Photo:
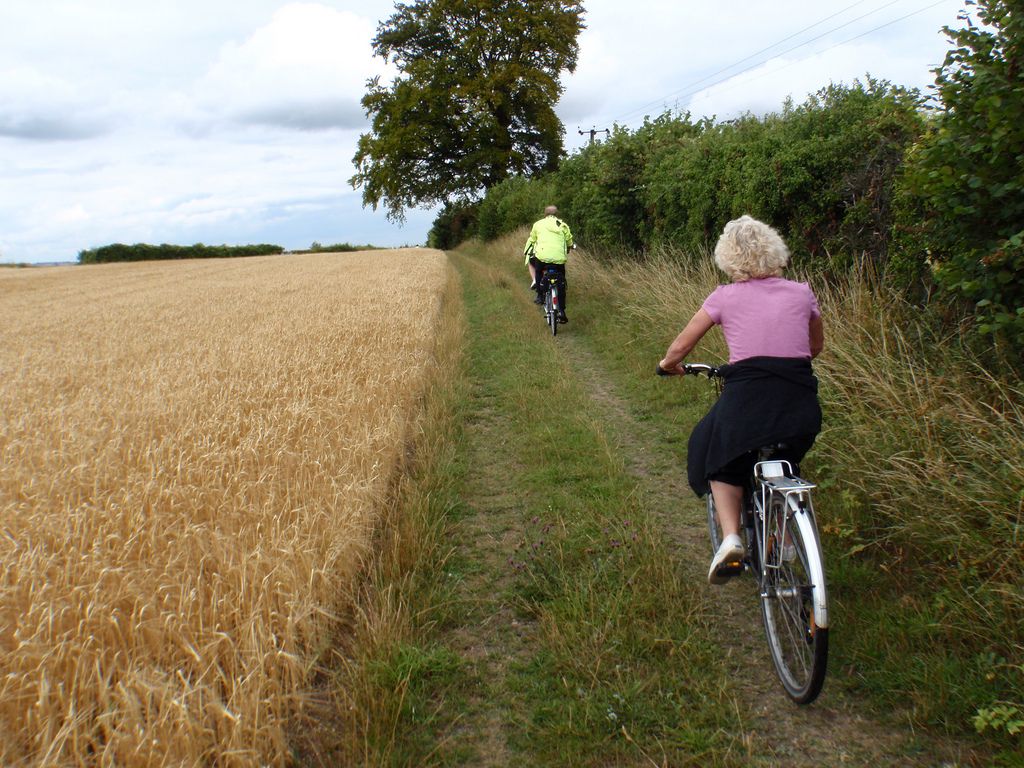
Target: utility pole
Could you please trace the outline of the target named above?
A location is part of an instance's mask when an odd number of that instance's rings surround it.
[[[589,145],[594,143],[596,134],[603,132],[606,134],[606,138],[610,136],[610,129],[597,129],[592,127],[589,131],[578,129],[578,133],[581,135],[585,135],[589,134]]]

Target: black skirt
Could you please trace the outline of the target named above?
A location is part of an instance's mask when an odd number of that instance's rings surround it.
[[[709,490],[708,479],[738,457],[767,445],[790,441],[800,444],[804,454],[821,428],[822,415],[817,396],[818,383],[809,360],[794,358],[755,357],[722,367],[724,386],[721,397],[691,432],[688,447],[688,482],[698,496],[704,496]],[[800,461],[802,454],[790,460]]]

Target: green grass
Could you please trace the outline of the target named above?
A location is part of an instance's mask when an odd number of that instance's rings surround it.
[[[709,607],[703,590],[684,583],[601,424],[589,411],[588,398],[564,356],[540,328],[531,328],[505,274],[488,267],[485,255],[478,251],[454,258],[463,278],[464,330],[438,342],[450,367],[446,385],[434,393],[415,458],[391,520],[384,526],[341,669],[333,678],[340,735],[319,753],[343,765],[475,765],[488,761],[488,737],[504,745],[510,761],[527,765],[739,765],[730,728],[737,693],[724,680],[706,624]],[[474,654],[489,645],[493,656],[512,653],[498,676]],[[481,518],[480,497],[511,510],[503,523]],[[497,554],[479,540],[501,538]]]
[[[479,399],[501,423],[503,455],[509,456],[506,479],[521,506],[505,566],[512,572],[509,598],[537,633],[526,652],[509,670],[506,708],[519,714],[508,743],[532,765],[645,764],[648,759],[675,765],[733,765],[727,756],[732,739],[726,726],[732,716],[731,695],[715,668],[715,650],[705,626],[708,607],[703,591],[681,581],[677,569],[637,495],[637,487],[610,446],[605,428],[590,412],[588,395],[556,341],[524,323],[522,303],[502,265],[487,263],[495,255],[478,247],[455,259],[463,274],[468,323],[473,330],[467,350],[468,369]]]

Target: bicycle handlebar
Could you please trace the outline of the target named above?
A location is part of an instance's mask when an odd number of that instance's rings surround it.
[[[703,373],[705,375],[709,378],[715,378],[720,376],[720,368],[715,366],[701,363],[693,363],[691,364],[685,364],[684,369],[688,375],[699,375]]]
[[[720,368],[702,363],[683,364],[684,375],[698,375],[703,374],[709,378],[715,378],[720,376]],[[656,374],[659,376],[671,376],[676,374],[661,368],[660,363],[656,368]]]

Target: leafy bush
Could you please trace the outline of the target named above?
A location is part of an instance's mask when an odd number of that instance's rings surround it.
[[[801,106],[785,105],[782,113],[759,118],[747,115],[725,124],[704,124],[693,139],[680,141],[653,156],[644,174],[645,207],[649,215],[647,237],[651,242],[696,248],[714,241],[726,221],[748,212],[777,226],[798,258],[826,271],[846,270],[855,257],[865,255],[882,266],[887,262],[894,176],[905,150],[921,132],[917,93],[870,79],[866,85],[856,82],[853,86],[831,85],[808,98]]]
[[[642,178],[647,159],[661,148],[700,131],[702,124],[692,125],[688,118],[676,119],[667,114],[652,121],[648,120],[633,134],[618,125],[605,142],[591,145],[585,150],[564,162],[555,177],[556,196],[583,241],[608,248],[622,248],[635,251],[643,248],[646,213],[643,199]]]
[[[429,248],[448,249],[453,248],[475,232],[476,226],[477,208],[475,204],[458,202],[454,203],[450,202],[445,204],[433,223],[428,235],[427,242]]]
[[[544,208],[549,205],[561,205],[551,197],[551,186],[547,177],[532,181],[521,175],[507,179],[491,188],[479,207],[476,234],[483,239],[492,240],[521,226],[531,224],[543,215]]]
[[[129,245],[117,243],[97,248],[79,251],[78,263],[85,264],[155,260],[241,257],[284,253],[284,248],[277,245],[263,244],[239,246],[207,246],[199,243],[191,246],[139,244]]]
[[[968,6],[976,6],[984,27],[976,26],[965,13],[959,18],[967,24],[962,30],[945,29],[955,46],[937,71],[936,85],[941,102],[934,110],[927,135],[911,157],[902,185],[901,234],[907,253],[901,272],[910,277],[921,277],[929,265],[939,286],[974,308],[978,331],[1024,349],[1024,121],[1024,90],[1020,86],[1024,61],[1024,18],[1017,5],[1004,0],[965,0]]]
[[[489,190],[480,207],[479,237],[492,239],[530,221],[523,209],[534,215],[549,199],[557,204],[581,240],[589,245],[634,251],[661,244],[697,248],[714,240],[726,220],[748,213],[765,219],[780,229],[797,255],[825,270],[844,270],[863,253],[883,266],[888,258],[894,178],[905,151],[924,130],[918,93],[870,79],[864,84],[828,86],[797,107],[788,102],[781,113],[759,118],[749,115],[723,124],[664,114],[632,132],[618,126],[606,142],[591,145],[564,161],[557,172],[535,180],[511,179]]]
[[[311,245],[309,249],[303,250],[293,250],[292,253],[343,253],[360,251],[375,250],[381,249],[381,247],[368,244],[363,245],[355,244],[351,244],[347,242],[341,243],[336,243],[324,245],[315,240]]]

